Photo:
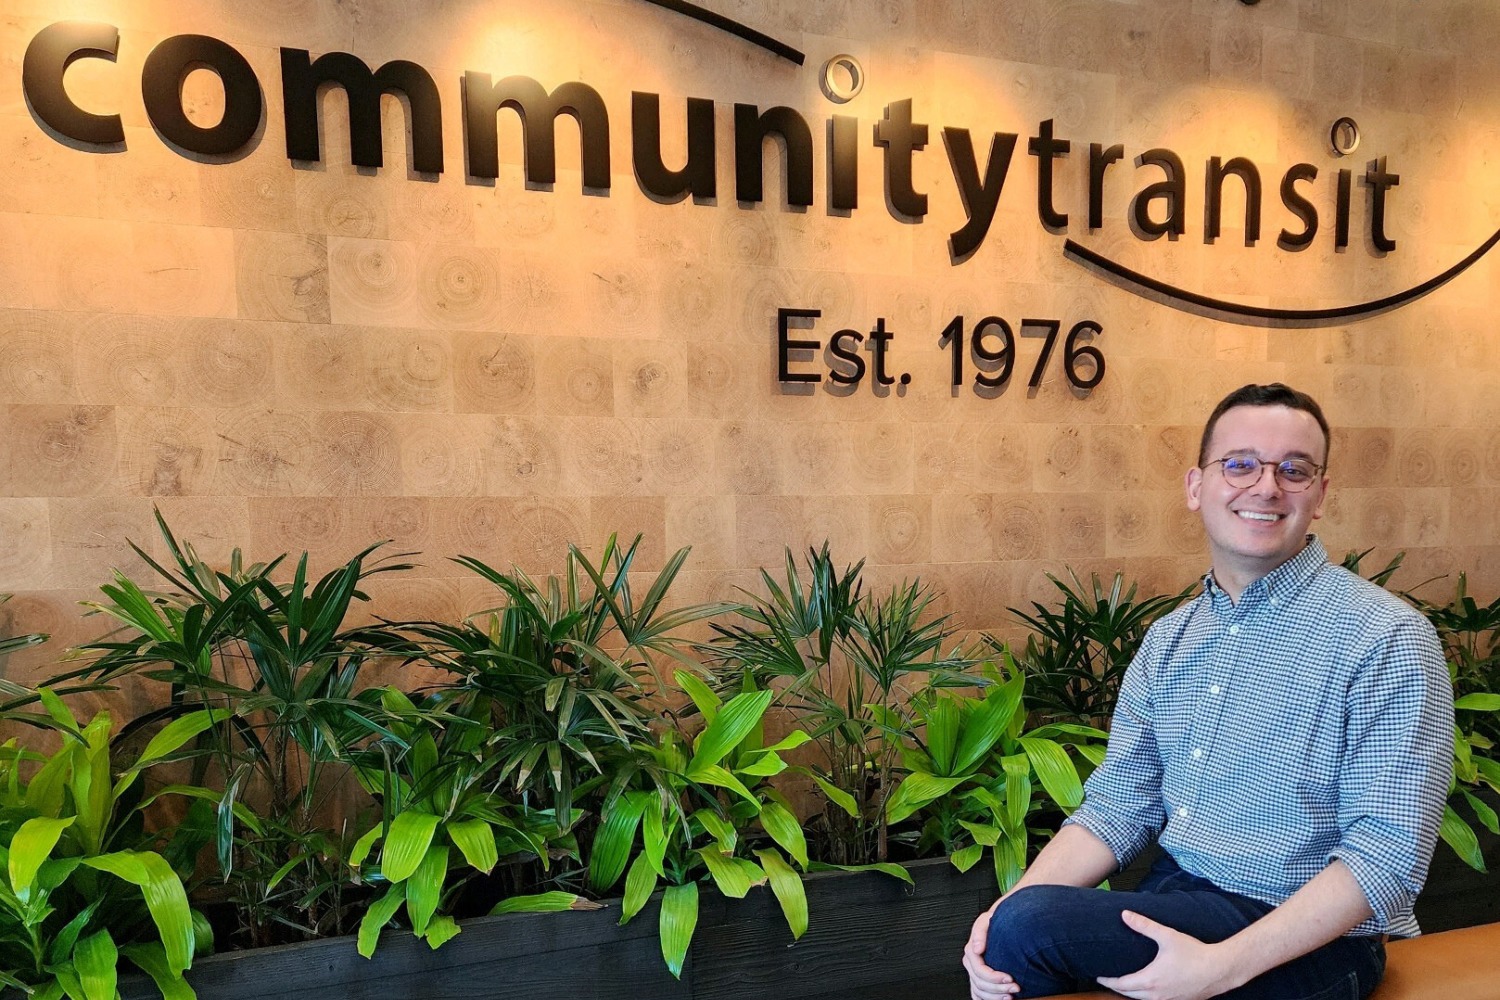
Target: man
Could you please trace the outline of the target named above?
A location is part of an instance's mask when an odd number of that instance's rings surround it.
[[[1452,692],[1434,630],[1418,612],[1380,588],[1328,562],[1324,547],[1307,529],[1321,514],[1327,490],[1328,424],[1313,398],[1279,384],[1243,386],[1218,404],[1204,430],[1197,464],[1186,476],[1187,505],[1202,518],[1213,562],[1202,595],[1153,624],[1122,684],[1105,762],[1086,783],[1087,798],[1013,888],[976,921],[964,954],[973,1000],[1044,996],[1102,986],[1142,1000],[1365,998],[1375,987],[1384,969],[1384,936],[1418,934],[1411,906],[1426,877],[1451,775]],[[1158,838],[1163,854],[1136,892],[1110,892],[1093,888]]]

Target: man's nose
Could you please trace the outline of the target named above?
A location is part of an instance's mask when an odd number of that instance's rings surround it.
[[[1259,494],[1278,494],[1284,492],[1283,488],[1277,476],[1279,466],[1265,461],[1261,466],[1257,480],[1245,489],[1253,491]]]

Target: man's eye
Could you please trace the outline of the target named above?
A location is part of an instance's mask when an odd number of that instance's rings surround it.
[[[1285,479],[1294,482],[1303,482],[1309,480],[1312,475],[1310,470],[1300,465],[1291,463],[1285,463],[1280,468],[1280,475]]]
[[[1241,457],[1239,458],[1231,458],[1224,460],[1223,465],[1224,469],[1229,472],[1248,472],[1253,471],[1259,467],[1259,461],[1250,457]]]

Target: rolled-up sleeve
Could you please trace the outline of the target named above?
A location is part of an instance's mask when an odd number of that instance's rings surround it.
[[[1387,633],[1373,648],[1351,683],[1346,712],[1346,741],[1338,801],[1339,842],[1327,856],[1344,862],[1363,891],[1381,930],[1403,930],[1389,926],[1394,915],[1407,914],[1425,881],[1440,826],[1452,773],[1453,701],[1451,683],[1441,649],[1430,624],[1413,614],[1408,620],[1386,625]]]
[[[1065,823],[1083,826],[1110,848],[1121,868],[1129,864],[1159,833],[1165,821],[1161,794],[1162,764],[1152,724],[1151,679],[1158,653],[1153,631],[1149,633],[1125,674],[1111,726],[1106,758],[1085,784],[1085,800]]]

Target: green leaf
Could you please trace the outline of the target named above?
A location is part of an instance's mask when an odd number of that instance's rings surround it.
[[[122,945],[119,950],[122,954],[151,978],[161,993],[164,1000],[196,1000],[196,993],[179,973],[174,973],[168,965],[164,951],[159,942]]]
[[[963,729],[950,774],[966,773],[979,764],[1003,736],[1021,703],[1024,678],[1019,675],[1011,681],[991,689],[983,701],[970,715]]]
[[[61,964],[68,961],[79,938],[104,900],[101,897],[83,908],[60,930],[56,933],[47,952],[47,961],[49,965]]]
[[[795,749],[812,740],[811,736],[803,730],[797,729],[791,731],[781,740],[770,746],[762,748],[764,752],[769,754],[773,753],[777,754]]]
[[[647,800],[642,813],[642,838],[644,853],[655,872],[660,876],[665,877],[665,855],[669,845],[670,833],[676,830],[678,819],[674,811],[669,824],[664,818],[661,805],[658,799],[653,798]]]
[[[696,883],[670,886],[665,890],[661,904],[659,924],[659,936],[663,957],[668,969],[675,978],[679,979],[698,920],[698,889]]]
[[[956,851],[950,857],[950,862],[961,872],[968,872],[982,857],[984,846],[978,843],[974,843]]]
[[[26,788],[25,803],[28,809],[46,817],[58,817],[62,810],[68,773],[72,758],[72,747],[66,746],[44,763],[32,777]]]
[[[755,852],[768,879],[772,890],[779,902],[794,939],[799,939],[807,930],[809,917],[805,888],[799,875],[776,851],[767,849]]]
[[[689,767],[685,774],[688,779],[695,782],[725,788],[737,794],[747,801],[753,803],[759,802],[745,785],[728,770],[718,764],[703,764]]]
[[[954,694],[942,695],[932,704],[925,717],[927,748],[938,774],[951,775],[958,743],[959,727],[961,715],[960,706]]]
[[[39,700],[49,716],[66,732],[77,733],[78,727],[76,719],[59,697],[51,688],[45,686],[37,689]]]
[[[435,913],[440,902],[448,865],[449,849],[446,845],[433,843],[416,869],[407,880],[407,912],[412,924],[413,932],[420,937],[425,935],[428,925]]]
[[[414,873],[426,857],[440,818],[433,814],[412,809],[408,809],[398,814],[391,823],[381,855],[381,871],[391,883],[403,882]]]
[[[977,844],[983,847],[993,847],[999,842],[1002,832],[995,826],[960,820],[960,824],[973,836]]]
[[[490,911],[491,915],[518,913],[558,912],[579,909],[599,909],[600,905],[571,893],[559,891],[551,891],[546,893],[510,897],[500,902]]]
[[[384,830],[383,824],[378,823],[357,840],[351,849],[347,862],[350,867],[358,869],[368,857],[370,851],[383,834]]]
[[[71,745],[73,759],[68,784],[72,794],[77,823],[75,833],[83,840],[85,854],[97,854],[102,850],[104,833],[112,813],[112,790],[109,747],[110,715],[99,711],[82,732],[82,741]]]
[[[37,817],[25,821],[16,831],[11,840],[7,864],[11,890],[23,904],[29,902],[33,883],[42,864],[47,860],[62,834],[74,822],[74,818],[56,819]]]
[[[1468,791],[1464,791],[1463,795],[1485,828],[1494,834],[1500,835],[1500,817],[1497,817],[1496,811],[1486,803]]]
[[[444,915],[434,916],[429,923],[424,937],[431,949],[436,950],[445,943],[458,935],[461,931],[459,924],[450,916]]]
[[[498,862],[498,852],[494,831],[488,822],[482,819],[451,821],[446,824],[448,836],[459,849],[470,866],[488,874]]]
[[[1027,734],[1030,737],[1055,739],[1058,735],[1069,735],[1078,736],[1100,741],[1107,741],[1109,733],[1094,727],[1071,723],[1053,723],[1038,727]],[[1070,744],[1081,748],[1089,744]]]
[[[1053,741],[1023,736],[1019,741],[1044,788],[1057,804],[1067,809],[1077,808],[1083,800],[1083,789],[1076,768],[1063,747]]]
[[[1466,695],[1455,700],[1454,709],[1491,712],[1500,711],[1500,693],[1490,693],[1481,692]]]
[[[823,792],[831,804],[836,805],[850,817],[859,818],[859,809],[855,800],[850,793],[836,786],[815,772],[805,768],[798,768],[797,770],[810,776]]]
[[[108,930],[102,929],[79,940],[73,952],[73,965],[87,1000],[115,1000],[118,976],[118,950]]]
[[[931,802],[948,793],[966,780],[968,776],[943,777],[923,772],[913,772],[905,777],[887,803],[887,821],[892,824],[900,822]]]
[[[1107,746],[1100,744],[1075,744],[1078,753],[1097,767],[1103,765],[1107,752]]]
[[[66,995],[70,1000],[91,1000],[82,985],[71,963],[49,969],[56,977],[56,985],[60,987],[62,993]]]
[[[1500,791],[1500,762],[1484,757],[1475,757],[1473,760],[1479,774],[1484,781],[1497,791]]]
[[[674,678],[680,689],[690,697],[703,716],[706,725],[713,723],[722,705],[722,701],[700,678],[688,671],[679,670],[674,672]]]
[[[176,751],[193,738],[230,716],[230,711],[226,709],[205,709],[186,714],[172,721],[152,738],[141,753],[132,769],[139,770]]]
[[[700,824],[709,835],[713,837],[722,851],[732,855],[736,849],[738,841],[738,834],[733,825],[715,813],[713,809],[706,808],[695,811],[692,818]]]
[[[744,898],[756,881],[744,870],[733,863],[730,856],[711,846],[695,851],[705,863],[713,880],[722,894],[731,898]]]
[[[783,805],[773,800],[762,803],[759,817],[763,827],[773,840],[791,855],[805,871],[809,863],[806,838],[803,830],[795,815]]]
[[[151,739],[134,765],[120,776],[113,787],[112,796],[117,801],[134,783],[142,770],[177,750],[184,744],[232,714],[228,709],[206,709],[187,714],[172,721]]]
[[[774,695],[770,690],[741,693],[732,698],[699,736],[695,744],[695,752],[687,768],[690,775],[717,764],[750,733],[761,720]]]
[[[1010,890],[1020,878],[1023,873],[1023,869],[1017,861],[1015,852],[1012,848],[1012,843],[1008,840],[997,846],[992,853],[998,889],[1003,893]]]
[[[84,859],[82,864],[115,875],[140,888],[163,945],[169,969],[179,973],[190,966],[195,946],[195,933],[185,890],[178,876],[161,856],[151,852],[123,851]]]
[[[381,930],[391,920],[406,898],[406,884],[391,885],[386,893],[373,903],[366,912],[360,923],[357,940],[357,950],[360,955],[368,959],[374,954]]]
[[[1001,762],[1005,775],[1005,810],[1001,815],[1002,825],[1007,831],[1019,829],[1024,825],[1025,817],[1029,809],[1032,791],[1030,779],[1031,767],[1030,758],[1025,753],[1003,757]]]
[[[648,802],[654,803],[647,794],[631,794],[621,796],[608,808],[596,833],[589,865],[589,882],[592,887],[601,891],[611,888],[624,872],[629,858],[636,831]]]
[[[644,854],[636,855],[627,875],[619,924],[623,925],[639,913],[655,890],[658,880],[657,874]]]
[[[755,754],[753,760],[739,764],[735,770],[739,775],[758,777],[771,777],[781,773],[787,769],[788,765],[775,753],[760,751]]]
[[[1455,852],[1469,866],[1482,873],[1486,872],[1484,859],[1472,827],[1459,817],[1450,805],[1445,807],[1440,829],[1440,836]]]
[[[810,866],[810,871],[834,870],[850,872],[876,871],[897,878],[909,884],[914,885],[914,880],[910,873],[901,865],[889,862],[852,865],[833,864],[814,861]]]

